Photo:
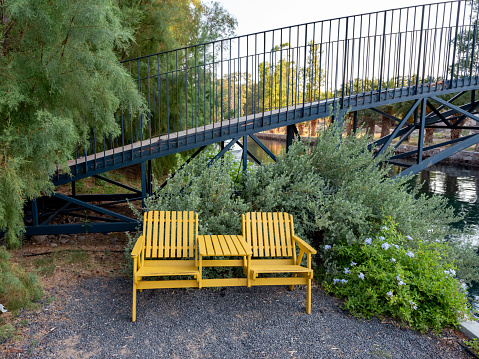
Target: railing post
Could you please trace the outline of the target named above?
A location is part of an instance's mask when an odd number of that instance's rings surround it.
[[[473,73],[474,57],[475,48],[477,33],[477,22],[476,20],[474,24],[473,37],[473,41],[471,53],[470,68],[470,75],[469,73],[470,78],[469,85],[471,85]]]
[[[422,6],[421,26],[420,37],[419,47],[418,58],[417,67],[416,78],[415,93],[417,96],[418,92],[419,79],[421,63],[422,51],[423,34],[424,30],[424,21],[425,5]]]
[[[458,33],[459,26],[460,10],[461,1],[458,2],[458,7],[456,25],[456,30],[455,35],[453,53],[452,58],[453,64],[452,62],[451,75],[451,88],[452,86],[452,82],[454,79],[455,62],[457,45]]]

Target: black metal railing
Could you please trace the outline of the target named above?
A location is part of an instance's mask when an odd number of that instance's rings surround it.
[[[407,92],[393,92],[391,96],[405,99],[421,91],[438,92],[452,87],[470,85],[477,77],[479,62],[477,58],[477,14],[468,1],[452,1],[434,4],[408,7],[286,27],[131,59],[123,62],[138,85],[139,91],[145,96],[149,111],[146,115],[134,116],[122,107],[117,114],[122,133],[118,136],[92,134],[87,142],[78,146],[76,164],[88,155],[105,157],[110,150],[124,153],[136,146],[146,146],[150,143],[167,142],[186,134],[199,134],[198,146],[202,145],[201,133],[212,128],[226,128],[231,132],[241,133],[247,127],[241,127],[241,122],[325,102],[334,111],[351,105],[351,99],[361,97],[372,104],[382,99],[371,95],[407,87]]]

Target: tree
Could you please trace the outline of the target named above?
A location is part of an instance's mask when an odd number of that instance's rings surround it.
[[[122,24],[123,15],[116,2],[109,0],[50,1],[46,0],[11,0],[0,2],[0,12],[2,23],[0,66],[0,195],[0,231],[8,230],[5,237],[8,244],[17,245],[24,230],[23,207],[27,200],[48,193],[53,189],[50,177],[58,166],[64,171],[68,170],[67,161],[72,155],[76,141],[85,138],[91,127],[100,133],[118,133],[119,129],[114,114],[120,103],[136,112],[143,108],[143,102],[130,76],[118,62],[115,52],[126,49],[134,33]]]

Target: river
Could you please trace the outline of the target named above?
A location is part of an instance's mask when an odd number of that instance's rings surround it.
[[[461,239],[465,241],[471,241],[475,244],[479,243],[479,168],[467,168],[448,165],[446,166],[437,165],[431,167],[427,170],[423,171],[414,177],[413,181],[423,184],[421,192],[431,194],[439,194],[445,196],[448,200],[449,204],[454,207],[456,213],[465,216],[463,220],[455,224],[456,228],[462,231],[469,229],[468,233],[461,235]],[[260,162],[265,163],[272,162],[272,159],[252,140],[248,140],[248,149]],[[479,283],[468,290],[470,302],[477,316],[479,317]],[[281,150],[285,148],[285,142],[270,140],[262,140],[263,144],[271,150],[275,155],[279,154]],[[237,157],[241,157],[241,148],[234,146],[233,151]]]

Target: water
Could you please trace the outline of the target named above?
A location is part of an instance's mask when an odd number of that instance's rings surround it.
[[[464,231],[469,228],[468,234],[462,234],[460,238],[464,241],[470,241],[475,244],[479,244],[479,169],[475,168],[468,168],[453,166],[449,166],[436,165],[416,175],[413,181],[423,184],[421,192],[429,194],[437,194],[442,195],[448,199],[448,204],[455,208],[456,214],[464,216],[463,220],[455,224],[455,228]],[[272,159],[252,140],[248,140],[248,149],[260,162],[266,163],[272,162]],[[479,283],[468,290],[470,302],[475,312],[479,317]],[[285,142],[271,140],[262,140],[263,144],[271,150],[277,156],[285,147]],[[236,156],[241,157],[241,150],[238,145]]]

